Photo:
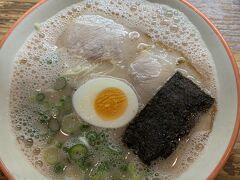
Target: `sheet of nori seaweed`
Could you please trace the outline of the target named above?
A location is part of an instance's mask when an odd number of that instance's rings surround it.
[[[179,142],[179,140],[188,134],[195,124],[200,114],[205,112],[214,104],[214,99],[203,91],[195,84],[190,80],[177,71],[158,92],[153,98],[138,115],[128,126],[123,136],[122,141],[137,154],[144,163],[149,165],[151,162],[159,157],[166,158],[175,150]]]

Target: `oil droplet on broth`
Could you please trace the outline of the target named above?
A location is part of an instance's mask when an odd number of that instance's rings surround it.
[[[37,160],[35,163],[36,168],[37,167],[41,167],[40,168],[43,166],[43,162],[41,160]]]
[[[200,152],[204,149],[204,145],[200,143],[198,143],[195,147],[198,152]]]
[[[25,147],[29,148],[32,147],[33,143],[33,139],[31,138],[27,139],[25,141]]]
[[[39,155],[41,151],[41,149],[39,148],[35,148],[33,151],[34,156],[35,155]]]

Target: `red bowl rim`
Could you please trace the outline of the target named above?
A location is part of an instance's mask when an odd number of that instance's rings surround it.
[[[231,151],[237,139],[240,125],[240,83],[239,70],[237,64],[233,55],[227,43],[224,38],[220,32],[216,27],[209,19],[208,17],[199,10],[193,5],[186,0],[180,0],[181,2],[190,8],[200,16],[212,29],[218,37],[221,42],[223,45],[228,55],[231,62],[233,68],[237,86],[238,103],[238,107],[236,119],[233,132],[231,136],[231,138],[227,148],[224,153],[217,165],[208,177],[207,179],[210,180],[214,179],[218,174],[220,172],[231,153]],[[48,0],[40,0],[36,5],[31,8],[18,19],[12,26],[3,38],[0,43],[0,48],[2,47],[7,39],[17,26],[19,24],[34,10],[46,2]],[[13,180],[14,178],[13,177],[2,161],[0,159],[0,169],[9,180]]]

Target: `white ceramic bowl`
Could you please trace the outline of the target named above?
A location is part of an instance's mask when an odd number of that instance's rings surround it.
[[[209,140],[210,142],[205,153],[200,157],[193,164],[179,179],[189,180],[192,179],[213,179],[221,169],[227,159],[236,139],[238,132],[240,119],[239,114],[240,91],[239,78],[237,66],[231,53],[225,41],[219,32],[205,16],[185,0],[156,0],[157,2],[171,6],[183,12],[197,28],[200,32],[208,48],[211,52],[216,65],[219,82],[218,103],[218,112],[215,119],[212,132]],[[29,162],[20,150],[17,144],[15,136],[12,132],[9,115],[9,95],[10,81],[14,57],[16,53],[28,36],[33,30],[33,24],[36,22],[41,22],[52,16],[65,7],[80,0],[41,0],[38,4],[27,12],[12,28],[0,44],[0,83],[1,87],[0,94],[0,151],[1,168],[10,180],[11,179],[24,180],[22,179],[33,180],[42,180],[46,178],[37,171]]]

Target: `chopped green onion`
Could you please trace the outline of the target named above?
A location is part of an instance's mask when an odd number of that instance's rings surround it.
[[[50,135],[49,136],[49,132],[48,135],[46,139],[47,143],[48,144],[52,144],[54,141],[54,137]]]
[[[97,137],[97,133],[94,131],[90,131],[86,134],[86,138],[88,139],[90,145],[94,146],[96,143]]]
[[[48,148],[44,151],[43,158],[45,161],[47,163],[51,165],[56,164],[59,160],[59,150],[55,147],[50,147]]]
[[[41,116],[45,114],[42,112],[37,112],[39,116]]]
[[[104,180],[108,177],[106,177],[106,173],[105,172],[103,173],[98,173],[91,178],[93,180]]]
[[[119,167],[119,169],[123,172],[127,172],[128,168],[128,164],[126,163],[122,163]]]
[[[59,140],[55,140],[55,142],[54,140],[52,144],[59,149],[61,149],[63,145],[63,143],[58,141]]]
[[[79,130],[80,124],[80,122],[77,116],[73,114],[69,114],[69,115],[64,116],[62,120],[61,128],[64,133],[71,134]]]
[[[64,102],[64,106],[62,110],[62,113],[67,114],[71,113],[73,108],[71,107],[73,107],[72,104],[72,97],[71,96],[67,96],[63,98]]]
[[[59,111],[57,107],[53,106],[51,108],[51,115],[54,119],[55,118],[59,115]]]
[[[69,155],[69,157],[73,160],[78,160],[83,158],[87,156],[88,152],[88,150],[86,146],[82,144],[77,144],[73,146],[69,149],[68,153]]]
[[[91,162],[87,161],[86,158],[82,158],[78,160],[77,159],[76,163],[81,170],[86,170],[91,167],[92,163],[91,165]]]
[[[110,153],[114,155],[121,155],[122,153],[122,151],[120,147],[116,145],[112,144],[109,144],[107,147]]]
[[[105,143],[106,141],[106,136],[104,132],[100,132],[98,135],[98,143]]]
[[[67,81],[65,77],[60,77],[55,81],[54,88],[55,90],[60,91],[58,90],[63,90],[66,86],[67,85]]]
[[[45,94],[41,92],[38,92],[35,97],[35,100],[38,102],[43,102],[45,98]]]
[[[80,126],[80,131],[83,132],[87,131],[90,127],[90,125],[86,124],[84,124]]]
[[[68,153],[69,149],[68,147],[64,147],[62,148],[65,153]]]
[[[95,180],[105,180],[107,176],[107,173],[110,169],[110,165],[108,161],[104,161],[99,163],[98,164],[95,170],[96,170],[95,172],[96,174],[90,179]]]
[[[113,179],[111,180],[122,180],[122,178],[120,177],[113,177]]]
[[[86,133],[86,137],[88,141],[91,146],[100,145],[106,142],[106,137],[104,133],[102,132],[98,133],[95,131],[90,131]]]
[[[107,176],[107,172],[110,170],[110,166],[108,161],[104,161],[99,163],[98,164],[95,170],[96,174],[90,179],[94,180],[105,180]]]
[[[132,163],[129,163],[128,167],[128,171],[130,175],[130,179],[133,180],[141,180],[141,173],[137,171],[136,165],[135,164],[131,162]]]
[[[72,100],[71,96],[65,96],[61,98],[59,102],[56,106],[61,113],[62,114],[68,114],[72,112]]]
[[[57,174],[59,174],[63,172],[65,167],[65,165],[61,163],[58,163],[54,165],[54,172]]]
[[[108,171],[110,168],[109,162],[108,161],[104,161],[100,163],[97,168],[97,171],[100,172]]]
[[[49,128],[52,132],[56,132],[60,130],[60,125],[57,119],[51,118],[49,121],[48,126]]]

